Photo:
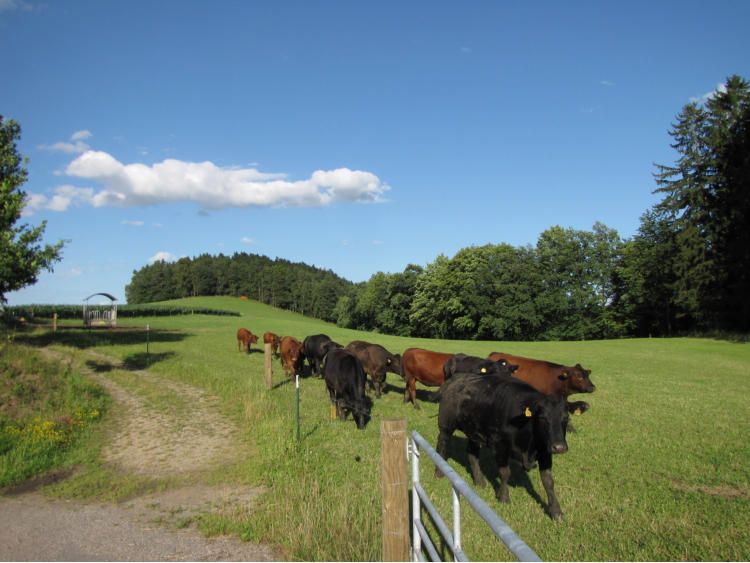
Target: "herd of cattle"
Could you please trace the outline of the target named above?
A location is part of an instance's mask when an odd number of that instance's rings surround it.
[[[486,483],[478,466],[481,445],[494,449],[500,476],[499,483],[493,483],[497,500],[509,503],[508,483],[511,473],[509,462],[514,458],[527,471],[538,464],[541,480],[548,498],[548,513],[555,520],[563,515],[555,494],[551,470],[553,454],[565,453],[568,449],[566,437],[570,414],[581,414],[590,407],[585,401],[568,401],[570,394],[594,392],[595,388],[589,377],[590,373],[579,364],[570,366],[493,351],[487,358],[409,348],[402,355],[389,353],[382,345],[356,340],[343,347],[324,334],[308,336],[301,342],[292,336],[279,337],[267,331],[262,338],[278,356],[288,378],[297,374],[310,373],[324,379],[337,418],[344,419],[351,413],[358,427],[363,430],[369,420],[372,402],[366,395],[367,381],[378,399],[385,390],[387,371],[399,375],[405,383],[404,402],[410,402],[418,409],[416,382],[440,389],[431,398],[439,402],[437,451],[446,460],[449,455],[449,443],[454,432],[460,429],[468,438],[467,455],[474,484],[482,487]],[[247,351],[259,338],[245,328],[237,332],[238,347]]]

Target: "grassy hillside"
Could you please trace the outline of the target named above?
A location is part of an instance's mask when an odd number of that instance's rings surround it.
[[[242,425],[256,455],[226,468],[221,480],[264,485],[269,489],[259,510],[251,517],[204,520],[207,532],[236,532],[244,538],[282,544],[292,557],[309,560],[378,560],[381,556],[379,457],[379,424],[383,417],[406,417],[410,426],[434,443],[437,436],[436,405],[421,401],[422,411],[402,403],[404,382],[389,373],[390,392],[374,402],[373,419],[363,432],[352,422],[331,421],[324,381],[312,378],[302,380],[302,443],[294,439],[294,385],[285,384],[279,362],[274,362],[274,390],[265,390],[261,347],[249,355],[238,353],[234,334],[241,325],[260,335],[266,330],[298,337],[324,332],[343,345],[356,338],[378,342],[395,353],[412,346],[486,356],[490,351],[504,351],[566,363],[580,363],[590,370],[598,391],[585,397],[593,408],[574,422],[578,431],[569,435],[570,452],[556,457],[553,472],[565,520],[556,524],[547,517],[535,496],[545,497],[536,471],[515,477],[510,505],[498,505],[489,487],[479,492],[544,560],[750,560],[750,412],[745,401],[750,391],[750,345],[703,339],[659,339],[586,342],[512,343],[441,341],[395,337],[348,330],[259,304],[230,298],[194,298],[169,304],[237,310],[242,317],[185,316],[126,319],[120,324],[151,328],[148,358],[145,354],[145,332],[43,333],[26,339],[32,344],[93,347],[169,377],[205,388],[220,397],[225,411]],[[501,560],[510,556],[484,526],[465,511],[463,545],[470,559]],[[434,479],[432,463],[423,463],[423,483],[450,515],[448,481]],[[470,482],[465,460],[465,440],[455,437],[451,464]],[[495,472],[491,455],[482,455],[484,469]]]

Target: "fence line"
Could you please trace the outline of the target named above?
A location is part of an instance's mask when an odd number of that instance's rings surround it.
[[[441,560],[421,521],[421,505],[425,507],[435,523],[441,535],[448,544],[456,561],[469,561],[461,546],[460,535],[460,508],[459,495],[464,497],[468,503],[490,527],[495,534],[507,547],[519,561],[542,561],[539,557],[477,494],[449,465],[417,431],[411,431],[412,478],[412,560],[426,560],[422,551],[422,543],[433,561]],[[453,508],[453,530],[452,534],[419,482],[419,468],[420,448],[426,453],[452,484]]]

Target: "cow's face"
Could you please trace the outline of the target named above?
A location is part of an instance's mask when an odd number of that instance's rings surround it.
[[[357,425],[357,428],[361,430],[365,429],[366,426],[369,421],[370,417],[369,412],[363,409],[358,409],[353,412],[353,416]]]
[[[497,361],[487,360],[480,363],[477,367],[478,373],[485,375],[505,375],[510,376],[512,373],[518,366],[509,364],[504,360]]]
[[[590,379],[590,370],[585,370],[580,364],[576,364],[576,366],[569,368],[564,368],[559,377],[562,380],[567,382],[568,387],[571,392],[586,393],[594,392],[596,388]]]
[[[497,363],[501,365],[503,367],[511,374],[516,371],[519,367],[519,365],[515,364],[510,364],[507,360],[503,359],[502,359],[497,362]]]
[[[291,351],[291,357],[294,363],[296,364],[299,360],[303,358],[303,348],[301,344],[297,344],[299,345],[294,346]]]
[[[524,407],[524,416],[533,419],[535,433],[551,454],[565,453],[568,449],[566,438],[567,427],[569,419],[567,400],[557,395],[550,395]]]
[[[386,359],[387,371],[400,375],[402,375],[402,371],[401,356],[400,354],[396,354],[391,356]]]

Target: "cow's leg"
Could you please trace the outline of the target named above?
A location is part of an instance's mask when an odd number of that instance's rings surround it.
[[[419,410],[420,407],[416,400],[416,378],[412,377],[407,381],[406,387],[405,402],[411,400],[413,404],[415,409]]]
[[[452,432],[441,428],[439,435],[436,449],[438,454],[445,460],[447,461],[449,456],[449,446]],[[442,478],[444,475],[442,471],[436,466],[435,469],[435,478]]]
[[[381,398],[383,383],[385,380],[385,374],[373,374],[373,380],[376,396],[376,398]]]
[[[539,465],[540,478],[548,498],[548,503],[547,512],[554,521],[562,518],[562,512],[554,490],[554,481],[551,470],[552,468],[552,455],[546,452],[540,452]]]
[[[496,445],[496,460],[499,470],[499,483],[495,489],[495,497],[502,503],[509,503],[510,501],[508,483],[511,475],[511,471],[509,463],[509,454],[505,449],[498,445]]]
[[[472,441],[470,440],[467,446],[467,455],[474,485],[481,488],[486,486],[486,481],[481,472],[479,464],[479,458],[481,446],[478,442]]]
[[[563,514],[562,512],[554,491],[554,480],[551,471],[551,467],[546,469],[541,469],[541,463],[540,465],[540,477],[548,498],[548,513],[553,520],[558,520],[562,518]]]

